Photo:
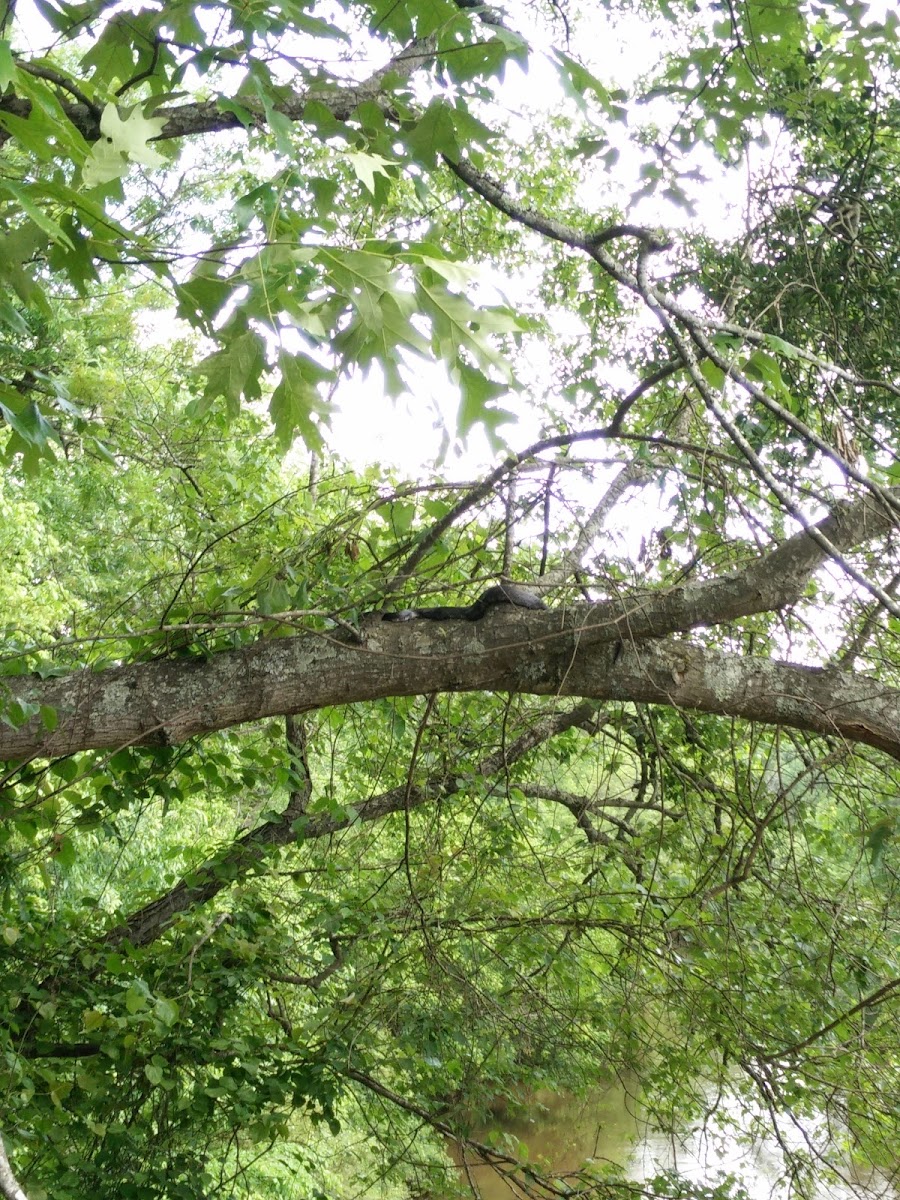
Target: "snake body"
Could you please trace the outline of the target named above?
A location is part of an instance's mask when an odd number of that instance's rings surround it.
[[[510,582],[505,582],[487,588],[470,606],[442,606],[404,609],[396,612],[384,612],[381,620],[394,622],[421,619],[438,621],[451,620],[477,621],[483,618],[490,609],[507,604],[532,610],[545,609],[544,601],[527,588]]]

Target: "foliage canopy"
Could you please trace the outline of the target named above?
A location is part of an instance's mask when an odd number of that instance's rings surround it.
[[[864,1189],[897,1171],[900,1122],[898,859],[900,721],[897,407],[900,400],[900,112],[897,11],[851,0],[780,3],[397,0],[216,3],[7,2],[0,32],[0,662],[1,1195],[64,1198],[451,1194],[445,1140],[513,1177],[526,1195],[633,1196],[637,1185],[595,1162],[563,1180],[471,1135],[499,1099],[628,1077],[656,1125],[679,1131],[733,1096],[744,1132],[777,1130],[791,1186],[804,1194],[851,1163]],[[441,428],[439,460],[408,472],[342,458],[337,411],[344,402],[373,435],[415,440],[430,405]],[[548,610],[495,610],[479,621],[380,621],[382,606],[466,605],[500,576],[538,585]],[[647,1185],[656,1196],[711,1192],[672,1174]],[[467,444],[492,457],[485,474],[458,481]],[[350,1132],[367,1150],[339,1170],[328,1159]],[[652,47],[649,64],[601,47]]]

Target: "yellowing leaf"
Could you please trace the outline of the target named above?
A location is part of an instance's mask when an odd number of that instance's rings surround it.
[[[153,138],[160,134],[166,122],[163,117],[144,117],[138,109],[133,110],[123,121],[115,105],[108,103],[105,108],[100,123],[101,133],[112,141],[120,151],[128,154],[132,161],[139,162],[152,166],[163,166],[166,161],[158,152],[147,144]]]
[[[166,162],[165,158],[149,145],[149,141],[160,133],[165,123],[165,118],[143,116],[139,109],[135,109],[123,120],[115,104],[107,103],[100,120],[101,138],[93,147],[83,167],[83,180],[85,188],[91,188],[123,176],[127,171],[130,163],[137,162],[149,166],[163,166]]]
[[[375,153],[348,152],[347,156],[357,176],[371,194],[375,195],[375,175],[380,174],[390,177],[386,168],[392,165],[391,161]]]

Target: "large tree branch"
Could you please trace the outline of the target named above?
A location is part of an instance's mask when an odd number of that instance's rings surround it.
[[[434,56],[435,44],[429,39],[413,41],[399,52],[384,66],[360,83],[344,86],[337,84],[325,87],[320,84],[301,93],[292,94],[273,104],[275,110],[293,122],[301,121],[310,102],[319,102],[338,120],[345,120],[365,101],[382,102],[387,115],[391,115],[389,105],[382,95],[386,75],[405,79]],[[264,107],[256,98],[242,96],[234,105],[240,109],[240,115],[221,106],[226,97],[155,109],[154,116],[164,119],[165,124],[154,140],[161,141],[245,128],[264,128],[269,123]],[[100,109],[88,102],[61,103],[61,111],[89,143],[100,138]],[[0,114],[6,113],[26,120],[32,111],[32,101],[11,91],[0,98]],[[57,81],[71,92],[73,87],[59,72]],[[0,146],[12,136],[8,131],[0,128]],[[24,68],[34,74],[26,63]]]
[[[224,728],[281,714],[295,714],[328,706],[394,696],[484,690],[546,694],[560,690],[581,664],[591,661],[593,674],[587,695],[596,698],[647,699],[638,688],[622,691],[622,664],[610,659],[602,684],[597,678],[598,660],[587,657],[592,647],[635,643],[780,608],[799,599],[812,573],[825,561],[820,539],[844,551],[891,529],[894,520],[870,497],[837,506],[833,514],[809,530],[801,531],[738,573],[669,589],[551,611],[498,610],[479,622],[391,623],[367,619],[360,644],[343,632],[264,640],[244,649],[195,660],[163,660],[94,672],[86,670],[56,680],[16,679],[15,694],[20,701],[54,708],[57,724],[51,732],[38,715],[16,729],[0,725],[0,760],[11,761],[132,745],[169,745]],[[799,716],[788,723],[879,745],[893,753],[900,742],[900,729],[865,733],[865,723],[830,718],[823,724]],[[860,678],[836,671],[818,675],[829,684],[816,690],[817,702],[830,714],[847,690],[859,687]],[[775,695],[750,715],[741,706],[708,708],[765,721],[782,721]],[[653,652],[677,674],[687,646],[654,646]],[[790,692],[793,675],[804,676],[804,669],[776,663]],[[749,674],[765,665],[734,658],[734,673]],[[659,702],[681,704],[664,691]]]
[[[810,730],[876,746],[900,759],[900,692],[861,675],[715,653],[683,643],[629,639],[627,624],[645,625],[646,611],[619,619],[603,614],[609,604],[565,614],[500,614],[486,618],[480,630],[467,623],[385,625],[361,648],[334,641],[305,638],[266,641],[247,651],[219,655],[194,665],[176,661],[128,668],[35,686],[30,698],[59,706],[59,727],[50,734],[36,720],[17,730],[0,727],[0,754],[7,760],[70,754],[83,749],[180,743],[194,736],[275,715],[380,698],[444,692],[491,691],[660,703]]]
[[[876,747],[900,760],[900,690],[887,688],[876,679],[854,674],[713,652],[685,643],[668,644],[649,642],[624,648],[619,655],[614,648],[597,647],[577,656],[562,674],[555,694],[607,700],[655,703],[799,729]]]
[[[308,103],[319,102],[338,120],[347,120],[360,104],[367,101],[379,104],[388,118],[397,120],[387,96],[384,80],[390,75],[394,88],[398,79],[407,79],[419,67],[434,59],[437,48],[434,36],[414,40],[400,50],[382,67],[360,83],[344,84],[336,81],[323,85],[320,81],[304,91],[286,95],[272,105],[275,111],[295,122],[303,121]],[[222,102],[231,104],[230,98],[222,96],[208,100],[156,109],[154,115],[165,119],[165,125],[154,140],[170,140],[243,128],[264,128],[269,121],[263,104],[250,94],[234,101],[241,114],[222,107]],[[32,63],[23,58],[18,61],[18,68],[37,78],[46,79],[76,99],[75,103],[60,103],[60,110],[88,142],[95,142],[100,136],[101,108],[82,92],[76,81],[59,70],[49,68],[43,63]],[[0,112],[27,120],[32,110],[32,100],[16,94],[14,89],[0,97]],[[457,7],[464,10],[477,7],[476,17],[483,25],[506,28],[501,14],[486,6],[456,0]],[[7,130],[0,128],[0,146],[13,135]],[[124,85],[131,87],[141,75]]]

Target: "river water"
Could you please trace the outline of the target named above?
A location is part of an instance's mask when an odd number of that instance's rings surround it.
[[[774,1135],[747,1146],[725,1122],[709,1122],[705,1130],[689,1132],[677,1140],[646,1127],[637,1115],[638,1103],[623,1087],[612,1087],[580,1099],[567,1094],[540,1093],[534,1098],[533,1117],[499,1118],[473,1135],[479,1141],[489,1140],[499,1131],[525,1143],[529,1163],[542,1159],[553,1172],[576,1170],[590,1159],[611,1161],[626,1167],[628,1176],[636,1180],[647,1179],[671,1167],[695,1181],[714,1185],[722,1173],[739,1176],[753,1200],[788,1200],[795,1193],[785,1177],[785,1163]],[[900,1200],[900,1191],[886,1177],[868,1172],[864,1178],[847,1169],[843,1182],[819,1181],[814,1190],[814,1200],[858,1200],[862,1197]],[[488,1166],[469,1167],[483,1200],[508,1200],[519,1195]],[[793,1127],[779,1131],[787,1146],[800,1147],[804,1137]],[[726,1100],[719,1108],[724,1115],[737,1115],[737,1107]]]

